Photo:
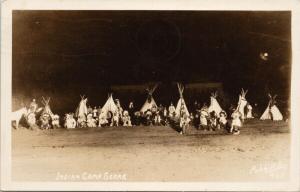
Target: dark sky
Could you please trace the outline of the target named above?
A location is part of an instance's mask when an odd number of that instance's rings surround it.
[[[138,84],[150,81],[170,82],[174,81],[189,82],[222,82],[229,90],[246,86],[253,89],[261,89],[267,87],[279,89],[273,92],[286,91],[289,86],[291,46],[291,16],[290,12],[226,11],[29,11],[13,11],[13,93],[23,90],[51,89],[57,91],[70,88],[79,89],[83,87],[95,87],[108,86],[114,84]],[[268,52],[269,56],[268,61],[264,61],[258,56],[262,52]]]

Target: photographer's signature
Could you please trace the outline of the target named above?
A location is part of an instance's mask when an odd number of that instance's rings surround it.
[[[288,165],[281,162],[264,162],[266,163],[261,163],[257,165],[252,166],[250,170],[250,174],[254,175],[257,174],[265,174],[266,176],[270,176],[270,177],[279,179],[280,178],[284,178],[286,175],[287,177]]]

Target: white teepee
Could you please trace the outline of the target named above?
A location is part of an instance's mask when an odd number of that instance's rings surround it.
[[[241,113],[241,119],[244,120],[245,118],[245,108],[247,104],[248,103],[246,99],[246,95],[248,91],[249,90],[244,91],[243,87],[239,96],[238,104],[236,110],[237,111]]]
[[[184,86],[181,84],[177,83],[177,86],[179,91],[180,97],[176,106],[175,112],[175,116],[178,117],[180,117],[182,112],[182,109],[184,113],[189,116],[189,112],[187,108],[186,104],[183,97]]]
[[[49,114],[52,118],[54,114],[53,113],[51,110],[49,103],[50,101],[50,96],[47,100],[43,97],[41,98],[43,99],[42,103],[44,106],[44,110],[43,108],[42,114]]]
[[[153,95],[153,93],[157,87],[157,84],[151,88],[149,87],[146,89],[148,93],[148,95],[147,99],[144,104],[140,110],[140,111],[144,113],[146,111],[149,109],[150,109],[154,106],[157,107],[157,105],[152,95]]]
[[[260,120],[265,120],[270,119],[274,121],[278,121],[283,120],[283,117],[277,106],[275,105],[276,101],[277,100],[275,100],[277,96],[276,94],[273,98],[269,93],[268,95],[270,100],[269,101],[268,105],[266,109],[260,118]]]
[[[75,116],[77,117],[82,116],[86,116],[87,114],[87,110],[88,112],[87,107],[87,98],[84,97],[86,96],[81,96],[81,100],[77,109],[76,108]]]
[[[109,112],[114,113],[119,110],[118,109],[118,108],[112,96],[112,94],[109,94],[108,98],[106,102],[103,106],[101,110],[101,115],[105,115],[103,116],[107,117]]]
[[[217,98],[217,92],[213,93],[212,93],[210,97],[210,106],[208,108],[208,112],[211,113],[213,111],[215,111],[216,115],[219,116],[220,112],[223,111],[218,102],[216,98]]]

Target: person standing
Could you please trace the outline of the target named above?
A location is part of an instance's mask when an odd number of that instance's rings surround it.
[[[30,112],[35,113],[38,107],[38,104],[37,104],[35,99],[34,98],[30,104],[29,109]]]
[[[176,110],[172,102],[171,103],[169,107],[169,117],[174,117],[175,116],[175,112]]]
[[[93,110],[93,118],[96,119],[97,119],[98,115],[98,111],[96,107],[96,105]]]
[[[245,107],[247,107],[247,111],[246,118],[249,119],[254,118],[252,114],[252,107],[249,102],[248,104],[247,102],[247,106]]]
[[[129,103],[128,112],[129,115],[132,119],[134,116],[134,111],[135,113],[134,104],[132,101]]]

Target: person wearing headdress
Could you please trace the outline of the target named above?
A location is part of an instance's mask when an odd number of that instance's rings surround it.
[[[152,104],[151,110],[152,114],[154,114],[159,110],[158,107],[154,104]]]
[[[54,116],[53,114],[52,123],[52,127],[55,128],[60,128],[59,117],[59,115],[55,114]]]
[[[200,120],[199,129],[207,130],[208,126],[208,122],[207,120],[209,116],[208,109],[208,108],[205,104],[200,111]]]
[[[38,107],[38,104],[36,103],[36,99],[33,99],[31,103],[30,104],[29,108],[29,112],[31,112],[35,113]]]
[[[184,112],[180,113],[182,114],[180,118],[180,126],[181,130],[180,134],[186,134],[186,132],[188,128],[190,121],[190,119],[188,115]]]
[[[99,116],[98,126],[100,127],[108,125],[109,123],[105,114],[106,113],[100,113]]]
[[[46,113],[43,113],[40,117],[41,127],[40,125],[41,129],[50,129],[51,127],[50,121],[51,119],[50,114]]]
[[[122,117],[123,125],[124,126],[132,126],[131,119],[129,115],[129,112],[125,110],[123,113],[123,119]]]
[[[65,114],[65,120],[64,127],[68,129],[72,129],[76,128],[76,120],[74,118],[74,114],[72,113],[68,114]]]
[[[232,120],[230,130],[229,132],[233,134],[239,134],[240,132],[240,130],[239,130],[242,125],[241,119],[242,115],[239,111],[235,110],[232,114],[232,116],[231,114]]]
[[[30,128],[30,129],[34,129],[38,128],[37,124],[36,123],[36,116],[34,112],[29,112],[27,116],[26,117],[27,122]]]
[[[96,121],[93,117],[93,114],[91,113],[90,112],[87,116],[87,127],[93,128],[91,127],[96,127]]]
[[[86,127],[86,117],[83,113],[83,115],[79,115],[77,121],[77,126],[80,128]]]
[[[112,122],[111,120],[111,125],[109,126],[119,126],[119,122],[120,116],[118,111],[116,111],[113,113]]]

